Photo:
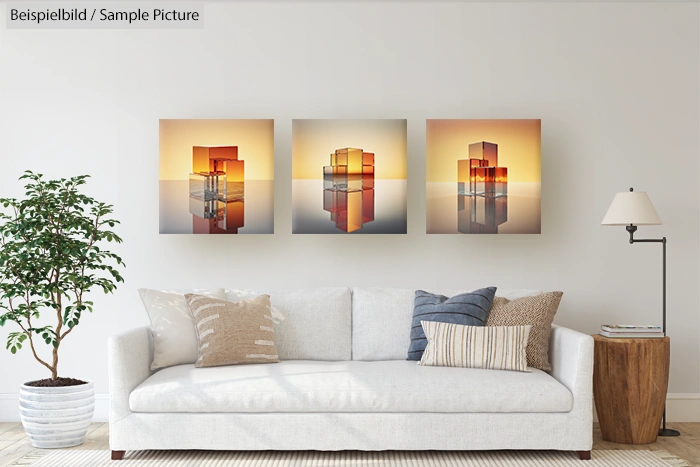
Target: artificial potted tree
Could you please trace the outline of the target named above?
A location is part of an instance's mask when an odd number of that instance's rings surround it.
[[[120,257],[102,247],[105,242],[121,242],[121,238],[110,230],[119,222],[111,218],[113,207],[81,193],[79,189],[88,180],[86,175],[57,180],[44,180],[41,174],[26,171],[20,180],[26,180],[24,199],[0,198],[0,318],[0,326],[15,324],[15,329],[8,335],[6,347],[13,354],[29,346],[35,359],[50,373],[50,377],[22,384],[20,388],[20,418],[33,446],[43,448],[59,448],[81,444],[89,426],[94,410],[94,391],[92,382],[59,376],[59,351],[66,338],[73,333],[86,311],[92,312],[93,306],[87,295],[94,288],[110,294],[123,279],[117,268],[124,265]],[[41,346],[48,346],[48,356]]]

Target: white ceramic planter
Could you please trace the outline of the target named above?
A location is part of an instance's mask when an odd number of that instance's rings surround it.
[[[91,381],[83,385],[60,387],[33,387],[25,385],[20,385],[20,417],[25,430],[33,446],[39,448],[62,448],[78,445],[82,443],[93,416],[94,410],[94,385]]]

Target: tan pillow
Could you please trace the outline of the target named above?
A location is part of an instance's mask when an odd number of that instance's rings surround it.
[[[195,294],[186,294],[186,299],[194,320],[198,343],[198,358],[195,364],[196,368],[238,364],[274,363],[279,361],[275,340],[269,295],[262,295],[256,298],[235,303]]]
[[[544,293],[536,296],[522,298],[511,301],[501,297],[495,298],[487,320],[487,326],[513,326],[528,325],[532,326],[529,337],[527,348],[527,361],[529,366],[549,371],[551,366],[548,360],[548,347],[552,323],[562,297],[563,292],[556,291]]]
[[[526,351],[530,326],[496,326],[492,327],[476,326],[469,326],[443,322],[421,321],[421,325],[427,338],[427,345],[420,360],[419,364],[425,366],[439,366],[521,371],[528,373]]]

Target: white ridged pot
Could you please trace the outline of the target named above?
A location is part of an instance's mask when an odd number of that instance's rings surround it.
[[[81,444],[86,434],[94,412],[94,385],[92,381],[82,385],[58,387],[35,387],[24,385],[20,385],[20,417],[24,428],[33,446],[39,448],[63,448]]]

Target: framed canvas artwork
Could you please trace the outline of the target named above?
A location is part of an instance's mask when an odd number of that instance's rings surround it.
[[[292,172],[293,234],[405,234],[407,229],[407,120],[328,120],[293,120],[292,133]]]
[[[474,120],[435,119],[426,121],[426,231],[430,234],[541,234],[541,119]]]
[[[159,131],[160,154],[159,175],[159,225],[161,234],[274,234],[274,120],[173,120],[160,120]]]

